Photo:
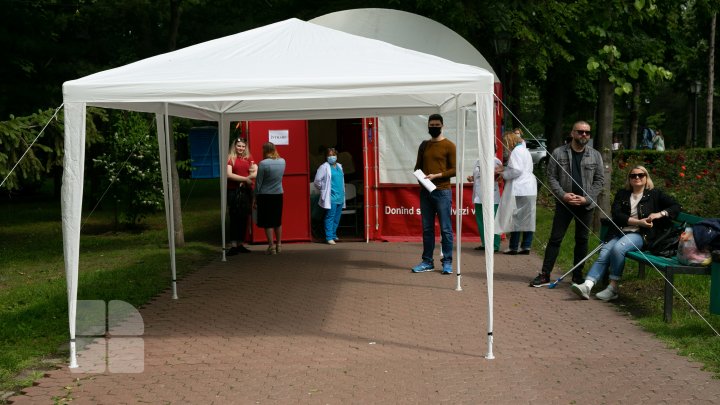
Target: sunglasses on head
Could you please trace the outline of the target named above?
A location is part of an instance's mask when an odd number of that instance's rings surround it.
[[[582,135],[591,136],[591,131],[587,130],[588,131],[582,130],[575,130],[575,131],[578,135]]]
[[[629,178],[634,179],[645,178],[646,176],[646,174],[644,173],[630,173],[629,176]]]

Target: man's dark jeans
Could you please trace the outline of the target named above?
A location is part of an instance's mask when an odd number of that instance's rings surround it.
[[[562,241],[572,220],[575,219],[575,231],[574,264],[578,263],[587,255],[589,234],[593,214],[593,210],[587,210],[585,206],[575,207],[568,207],[561,203],[557,202],[552,228],[541,271],[546,274],[550,274],[553,268],[560,250]],[[582,276],[582,270],[583,266],[580,266],[573,271],[573,276]]]

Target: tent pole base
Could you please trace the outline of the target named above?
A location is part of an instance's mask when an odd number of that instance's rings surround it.
[[[76,344],[74,339],[71,339],[70,346],[70,363],[69,368],[73,369],[74,368],[78,368],[79,366],[77,362],[77,357]]]
[[[495,359],[493,352],[492,345],[493,347],[493,337],[492,332],[488,332],[488,352],[485,357],[486,359],[491,360]]]

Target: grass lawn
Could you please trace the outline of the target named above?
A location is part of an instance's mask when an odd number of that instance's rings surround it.
[[[66,361],[68,336],[67,297],[64,267],[59,202],[45,195],[39,195],[29,199],[23,197],[0,201],[0,320],[0,391],[16,389],[31,382],[42,373],[32,371],[47,368],[49,362]],[[113,230],[113,212],[96,211],[90,216],[84,212],[80,250],[79,299],[122,300],[136,306],[146,303],[149,299],[170,286],[171,278],[165,219],[162,213],[148,219],[143,229],[130,232],[117,232]],[[187,181],[182,184],[183,212],[186,246],[177,250],[177,270],[180,277],[218,254],[220,244],[219,203],[219,188],[217,180],[201,181]]]

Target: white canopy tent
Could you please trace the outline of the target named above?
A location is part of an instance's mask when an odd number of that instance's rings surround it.
[[[294,19],[291,19],[207,42],[64,83],[63,88],[65,111],[65,149],[62,194],[62,224],[68,295],[71,360],[70,368],[78,367],[75,340],[80,234],[85,152],[86,106],[93,106],[156,113],[173,283],[173,295],[176,299],[174,233],[170,201],[172,183],[168,175],[168,116],[176,116],[217,122],[219,126],[221,166],[224,167],[229,121],[256,120],[354,118],[456,112],[459,116],[462,106],[477,105],[477,136],[483,173],[483,216],[492,217],[493,158],[494,152],[493,119],[493,75],[485,70]],[[488,333],[488,358],[492,358],[492,317],[493,260],[492,251],[486,253],[489,308]],[[485,221],[485,238],[493,238],[493,221]],[[224,185],[221,194],[221,219],[225,217],[226,201]],[[225,185],[225,171],[221,170],[221,183]]]

